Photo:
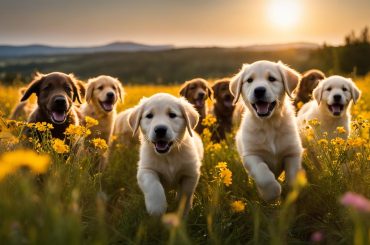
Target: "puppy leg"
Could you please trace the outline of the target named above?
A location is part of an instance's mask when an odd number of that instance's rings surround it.
[[[265,162],[258,156],[252,155],[247,155],[249,156],[244,156],[243,160],[243,164],[249,173],[256,183],[257,187],[262,198],[266,201],[272,201],[276,199],[280,196],[281,192],[281,187],[277,180],[276,180],[275,176],[271,171]]]
[[[164,214],[167,208],[167,203],[164,189],[160,181],[158,174],[154,171],[146,169],[139,169],[137,176],[138,182],[140,189],[144,192],[145,202],[146,208],[149,214],[157,216]]]
[[[193,197],[193,195],[194,193],[199,180],[199,175],[197,176],[187,176],[182,179],[180,189],[179,197],[181,202],[184,197],[185,199],[185,205],[183,214],[184,214],[185,217],[189,212],[192,207]]]
[[[292,185],[296,178],[297,172],[302,168],[301,165],[301,155],[294,155],[296,156],[291,156],[284,158],[283,163],[284,161],[284,168],[286,176],[287,183],[290,185]]]

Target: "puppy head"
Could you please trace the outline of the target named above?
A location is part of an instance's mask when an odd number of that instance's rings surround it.
[[[169,94],[163,93],[153,95],[149,98],[143,98],[137,106],[133,109],[128,118],[129,124],[135,135],[139,127],[140,129],[144,140],[152,144],[156,153],[161,154],[165,154],[171,151],[172,147],[180,144],[187,130],[191,137],[192,135],[192,130],[197,124],[199,119],[199,115],[192,105],[183,98],[177,98]]]
[[[234,97],[229,88],[230,80],[225,78],[226,79],[217,80],[213,86],[212,87],[214,97],[216,100],[216,105],[219,105],[226,108],[233,108],[233,103]]]
[[[108,76],[103,75],[98,77],[94,78],[88,80],[87,86],[86,97],[86,101],[95,105],[98,110],[104,113],[108,113],[112,111],[115,107],[119,98],[123,102],[124,91],[119,80],[115,78]]]
[[[311,98],[313,90],[316,88],[321,80],[325,79],[325,74],[319,70],[314,69],[312,70],[307,71],[302,75],[302,79],[301,79],[297,88],[297,95],[304,103],[308,102]]]
[[[207,98],[211,98],[212,100],[212,90],[208,85],[207,81],[201,78],[197,78],[186,82],[185,83],[181,88],[180,91],[180,95],[184,97],[192,104],[197,108],[202,108],[205,106],[205,102]]]
[[[300,78],[299,73],[280,62],[277,63],[268,61],[258,61],[251,64],[244,64],[240,72],[231,79],[230,88],[231,93],[235,96],[234,103],[236,103],[241,95],[248,108],[259,118],[269,118],[276,111],[275,108],[280,108],[282,105],[285,97],[285,93],[291,96],[291,94],[297,85]]]
[[[37,101],[39,109],[55,124],[62,124],[65,122],[73,104],[76,100],[81,104],[81,98],[80,91],[77,84],[77,81],[73,74],[68,75],[63,73],[57,72],[46,74],[37,73],[21,99],[21,101],[26,101],[34,92],[37,96]]]
[[[355,104],[361,96],[361,92],[350,78],[346,78],[339,76],[332,76],[320,82],[318,86],[314,89],[313,94],[314,98],[320,106],[324,107],[333,117],[340,117],[344,114],[347,109],[352,99]]]

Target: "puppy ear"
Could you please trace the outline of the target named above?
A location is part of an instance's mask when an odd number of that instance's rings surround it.
[[[361,95],[361,92],[356,85],[352,80],[352,79],[349,78],[348,80],[351,82],[351,93],[354,105],[355,104],[356,104],[359,99]]]
[[[21,97],[21,102],[25,101],[26,100],[34,93],[36,93],[38,96],[39,90],[40,85],[43,80],[44,76],[43,74],[37,72],[33,80],[28,87],[24,92],[22,98]]]
[[[234,98],[233,104],[235,105],[239,99],[240,96],[243,83],[243,76],[244,72],[248,69],[249,65],[247,64],[243,64],[243,66],[239,73],[237,74],[233,77],[230,80],[229,88],[231,93],[233,94]]]
[[[299,81],[300,81],[301,76],[298,72],[284,64],[280,61],[278,61],[278,65],[279,71],[282,77],[285,90],[289,97],[292,98],[292,93],[297,86]]]
[[[192,129],[194,129],[198,123],[199,121],[199,114],[193,106],[184,98],[180,98],[180,108],[184,118],[185,118],[186,123],[186,127],[191,137],[193,136]]]
[[[209,99],[213,100],[213,95],[214,97],[213,90],[208,84],[207,87],[207,94]]]
[[[86,102],[88,102],[89,103],[92,98],[93,93],[95,85],[95,79],[89,79],[87,84],[86,95]]]
[[[219,92],[219,88],[221,83],[219,82],[217,82],[213,84],[212,88],[213,92],[213,96],[217,98]]]
[[[80,92],[80,88],[78,80],[75,78],[74,74],[70,74],[68,75],[71,80],[71,82],[73,90],[73,97],[72,99],[74,103],[76,100],[77,98],[77,100],[81,105],[82,103],[82,101]]]
[[[187,82],[183,85],[182,86],[180,89],[180,93],[179,91],[180,96],[186,97],[188,91],[189,83]]]
[[[139,128],[140,123],[142,115],[143,109],[143,107],[147,99],[148,98],[143,97],[140,101],[138,105],[133,108],[132,109],[128,116],[128,123],[133,132],[133,136],[136,134]]]
[[[121,82],[117,79],[116,78],[117,82],[117,87],[120,101],[123,102],[124,100],[125,92],[123,87],[122,86]]]
[[[320,84],[313,90],[313,98],[318,102],[316,103],[320,104],[322,98],[323,88],[322,83],[318,83]]]
[[[86,94],[86,87],[84,82],[80,80],[77,80],[77,86],[81,96],[82,101],[84,98],[85,100]]]

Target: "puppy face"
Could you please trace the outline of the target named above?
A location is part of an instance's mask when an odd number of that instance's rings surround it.
[[[224,107],[229,108],[233,108],[233,103],[234,97],[229,88],[230,81],[228,79],[225,79],[217,81],[216,82],[212,87],[213,93],[217,103],[215,103],[221,105]]]
[[[196,125],[199,119],[199,115],[198,114],[191,104],[189,104],[184,98],[177,98],[171,95],[163,93],[159,93],[149,98],[142,99],[137,107],[135,107],[129,116],[129,124],[135,134],[139,127],[143,135],[143,139],[152,144],[156,153],[159,154],[165,154],[171,151],[172,147],[181,143],[187,128],[187,130],[192,137],[192,130]]]
[[[205,106],[205,102],[207,99],[212,97],[212,90],[208,85],[206,80],[200,78],[196,78],[185,83],[180,90],[180,95],[184,97],[192,104],[197,108],[202,108]]]
[[[308,102],[312,94],[312,92],[318,85],[321,80],[325,79],[325,74],[318,70],[309,70],[303,74],[301,81],[299,82],[298,89],[298,96],[305,100],[307,100],[303,102]]]
[[[56,72],[48,74],[37,74],[32,82],[22,97],[21,102],[26,100],[32,95],[30,94],[36,93],[38,106],[41,111],[55,124],[62,124],[66,121],[67,117],[70,112],[73,102],[77,99],[79,103],[81,103],[81,99],[79,90],[77,86],[77,81],[72,74],[67,75],[67,74]]]
[[[355,104],[357,102],[360,96],[360,90],[356,86],[351,79],[338,76],[332,76],[320,82],[320,83],[313,93],[314,97],[318,104],[324,106],[330,115],[334,117],[340,117],[344,114],[347,109],[352,99]]]
[[[259,118],[269,118],[274,112],[276,107],[281,107],[283,103],[285,92],[290,96],[292,92],[298,83],[300,77],[298,73],[280,62],[276,63],[267,61],[258,61],[249,65],[248,64],[244,65],[239,73],[231,79],[230,90],[235,96],[234,103],[236,103],[240,95],[241,94],[244,101],[248,108]]]
[[[89,79],[87,86],[86,96],[86,100],[88,103],[92,102],[101,112],[108,113],[114,109],[118,99],[123,100],[124,91],[119,80],[112,77],[103,75],[95,78]]]

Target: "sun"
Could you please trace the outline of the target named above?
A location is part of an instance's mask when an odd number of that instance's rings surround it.
[[[271,0],[268,7],[268,16],[270,21],[276,26],[282,28],[292,28],[297,25],[301,13],[300,2],[299,0]]]

